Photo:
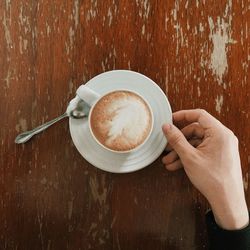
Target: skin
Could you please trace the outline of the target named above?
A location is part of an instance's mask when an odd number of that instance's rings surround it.
[[[162,128],[168,142],[167,148],[168,154],[161,159],[167,170],[172,171],[183,168],[192,183],[207,199],[210,204],[216,221],[219,226],[227,230],[235,230],[245,228],[249,223],[249,216],[244,193],[240,158],[238,147],[238,140],[234,133],[226,127],[219,121],[204,110],[197,109],[193,110],[184,110],[173,113],[173,121],[175,125],[168,124],[164,124]],[[182,129],[177,128],[182,126]]]

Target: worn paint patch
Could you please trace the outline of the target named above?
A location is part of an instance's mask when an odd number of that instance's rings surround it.
[[[209,20],[210,34],[210,39],[212,40],[213,46],[213,50],[211,54],[210,64],[209,66],[215,76],[217,77],[219,84],[221,84],[223,76],[226,72],[228,68],[227,57],[227,52],[226,45],[228,42],[228,35],[226,32],[226,28],[224,20],[222,20],[222,24],[220,24],[220,20],[218,17],[218,27],[215,31],[213,21],[211,17],[209,17],[208,22]]]
[[[69,200],[71,201],[68,201],[68,219],[70,220],[72,216],[73,206],[73,200]]]
[[[9,88],[10,86],[10,82],[12,78],[13,80],[10,68],[8,66],[7,74],[5,78],[3,79],[6,83],[6,87]]]
[[[216,105],[215,108],[216,110],[220,115],[223,104],[223,95],[219,95],[221,96],[217,96],[215,100]]]
[[[23,39],[22,36],[19,36],[19,51],[22,56],[23,52],[27,50],[28,44],[28,40],[27,39]]]
[[[44,177],[43,177],[40,182],[43,186],[44,185],[47,183],[47,179]]]
[[[73,50],[74,42],[75,31],[74,30],[72,27],[70,27],[69,32],[69,37],[70,45],[70,49]]]
[[[3,19],[2,23],[3,23],[4,32],[6,44],[7,44],[7,48],[10,49],[11,47],[12,42],[9,28],[10,19],[7,19],[5,12],[4,11]]]
[[[74,3],[73,15],[75,27],[76,29],[79,23],[79,0],[75,0]]]
[[[68,88],[69,86],[69,88],[68,95],[67,93],[68,98],[73,94],[74,84],[71,78],[69,81]]]
[[[109,6],[107,15],[108,23],[109,28],[110,27],[112,23],[113,18],[113,14],[111,10],[111,6],[110,8]]]
[[[26,131],[27,129],[27,123],[26,119],[21,118],[20,117],[19,122],[15,127],[16,131],[18,132],[22,131]]]
[[[137,7],[139,8],[139,14],[140,18],[147,19],[149,18],[150,9],[151,9],[150,1],[149,0],[139,1],[141,0],[136,0]]]
[[[151,35],[150,33],[147,33],[147,36],[145,31],[146,31],[147,20],[149,19],[149,15],[151,8],[150,2],[149,0],[139,1],[141,0],[136,0],[137,9],[138,9],[140,19],[144,22],[143,23],[141,28],[141,32],[142,36],[144,36],[146,35],[147,42],[148,40],[149,42]]]
[[[210,32],[209,37],[212,42],[213,47],[210,59],[209,66],[217,80],[220,85],[223,83],[223,76],[227,73],[228,67],[227,54],[228,48],[228,44],[232,44],[236,42],[232,38],[232,31],[231,27],[232,19],[232,0],[229,0],[226,6],[225,12],[223,17],[217,17],[217,20],[215,21],[210,17],[208,17],[208,21]],[[225,83],[224,86],[225,88]]]
[[[96,19],[95,18],[97,15],[97,7],[98,7],[97,5],[98,1],[91,0],[91,4],[89,9],[88,10],[86,14],[86,22],[88,22],[92,19]]]
[[[90,177],[90,187],[93,198],[95,202],[98,201],[100,205],[102,205],[106,202],[107,196],[107,189],[106,187],[102,187],[100,191],[99,184],[99,182],[98,182],[96,177]]]
[[[180,23],[178,20],[178,14],[180,10],[180,5],[179,0],[176,0],[174,6],[174,7],[171,11],[172,20],[174,29],[176,30],[175,41],[176,39],[176,55],[180,54],[179,53],[180,48],[184,46],[188,46],[188,40],[186,38]],[[187,24],[188,26],[188,21]]]
[[[249,177],[248,172],[243,178],[243,183],[245,191],[249,190],[248,189],[249,181]]]
[[[201,91],[199,86],[197,88],[197,92],[199,98],[201,95]]]

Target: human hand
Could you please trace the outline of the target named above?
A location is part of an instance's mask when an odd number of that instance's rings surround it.
[[[183,167],[190,180],[197,189],[206,197],[212,208],[217,224],[225,229],[232,230],[243,228],[249,223],[249,217],[244,194],[240,158],[238,148],[238,140],[231,130],[226,127],[220,122],[204,110],[197,109],[193,110],[185,110],[179,111],[173,114],[173,121],[177,126],[183,122],[187,124],[183,129],[179,130],[175,125],[167,124],[163,125],[163,131],[168,141],[167,149],[170,151],[162,160],[165,166],[169,170],[176,170]]]

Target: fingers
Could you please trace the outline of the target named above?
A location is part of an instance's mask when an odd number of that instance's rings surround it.
[[[162,162],[164,165],[168,165],[172,163],[178,159],[179,159],[179,157],[175,151],[174,150],[172,151],[162,158]]]
[[[173,150],[172,151],[162,158],[162,162],[164,165],[168,165],[173,163],[175,161],[179,159],[179,157],[177,153]],[[195,147],[199,146],[202,142],[202,140],[200,139],[192,139],[188,141],[190,145],[191,144],[194,148]]]
[[[164,124],[162,128],[165,135],[169,143],[179,156],[180,158],[184,158],[189,157],[189,156],[194,154],[194,150],[195,150],[188,142],[182,133],[178,128],[171,124]]]
[[[177,122],[185,121],[190,123],[197,122],[204,128],[209,128],[213,126],[213,125],[217,125],[219,122],[219,121],[203,109],[195,109],[191,110],[183,110],[173,113],[173,118],[174,122],[179,123]]]
[[[189,140],[189,142],[192,146],[196,148],[197,147],[202,143],[202,139],[200,139],[196,138],[198,139],[193,139]]]
[[[165,149],[166,152],[169,152],[173,150],[172,146],[168,143]]]
[[[195,137],[196,138],[202,139],[204,136],[205,131],[204,130],[200,125],[199,123],[193,123],[191,124],[190,124],[182,129],[181,131],[188,140]]]
[[[181,130],[182,134],[183,133],[187,140],[189,140],[195,137],[196,138],[200,138],[201,140],[204,136],[205,130],[198,124],[200,123],[192,123],[182,129]],[[168,143],[165,150],[168,152],[172,150],[172,146]]]
[[[170,171],[175,171],[181,168],[183,168],[183,166],[180,159],[170,164],[166,165],[165,166],[166,169]]]

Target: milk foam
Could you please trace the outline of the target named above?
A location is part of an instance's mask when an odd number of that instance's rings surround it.
[[[142,138],[147,128],[150,121],[150,117],[148,111],[143,102],[139,99],[135,99],[134,97],[128,96],[126,99],[122,98],[111,103],[109,109],[108,107],[108,112],[112,113],[115,112],[114,118],[110,121],[106,121],[103,125],[108,128],[108,137],[106,141],[105,141],[107,145],[112,145],[117,138],[119,136],[123,135],[122,140],[124,144],[129,144],[133,143],[137,144]]]
[[[126,151],[134,148],[144,142],[150,132],[152,124],[152,119],[149,107],[141,97],[132,92],[126,91],[115,91],[101,98],[97,103],[92,111],[91,118],[91,124],[92,130],[95,136],[100,143],[109,148],[118,151]]]

